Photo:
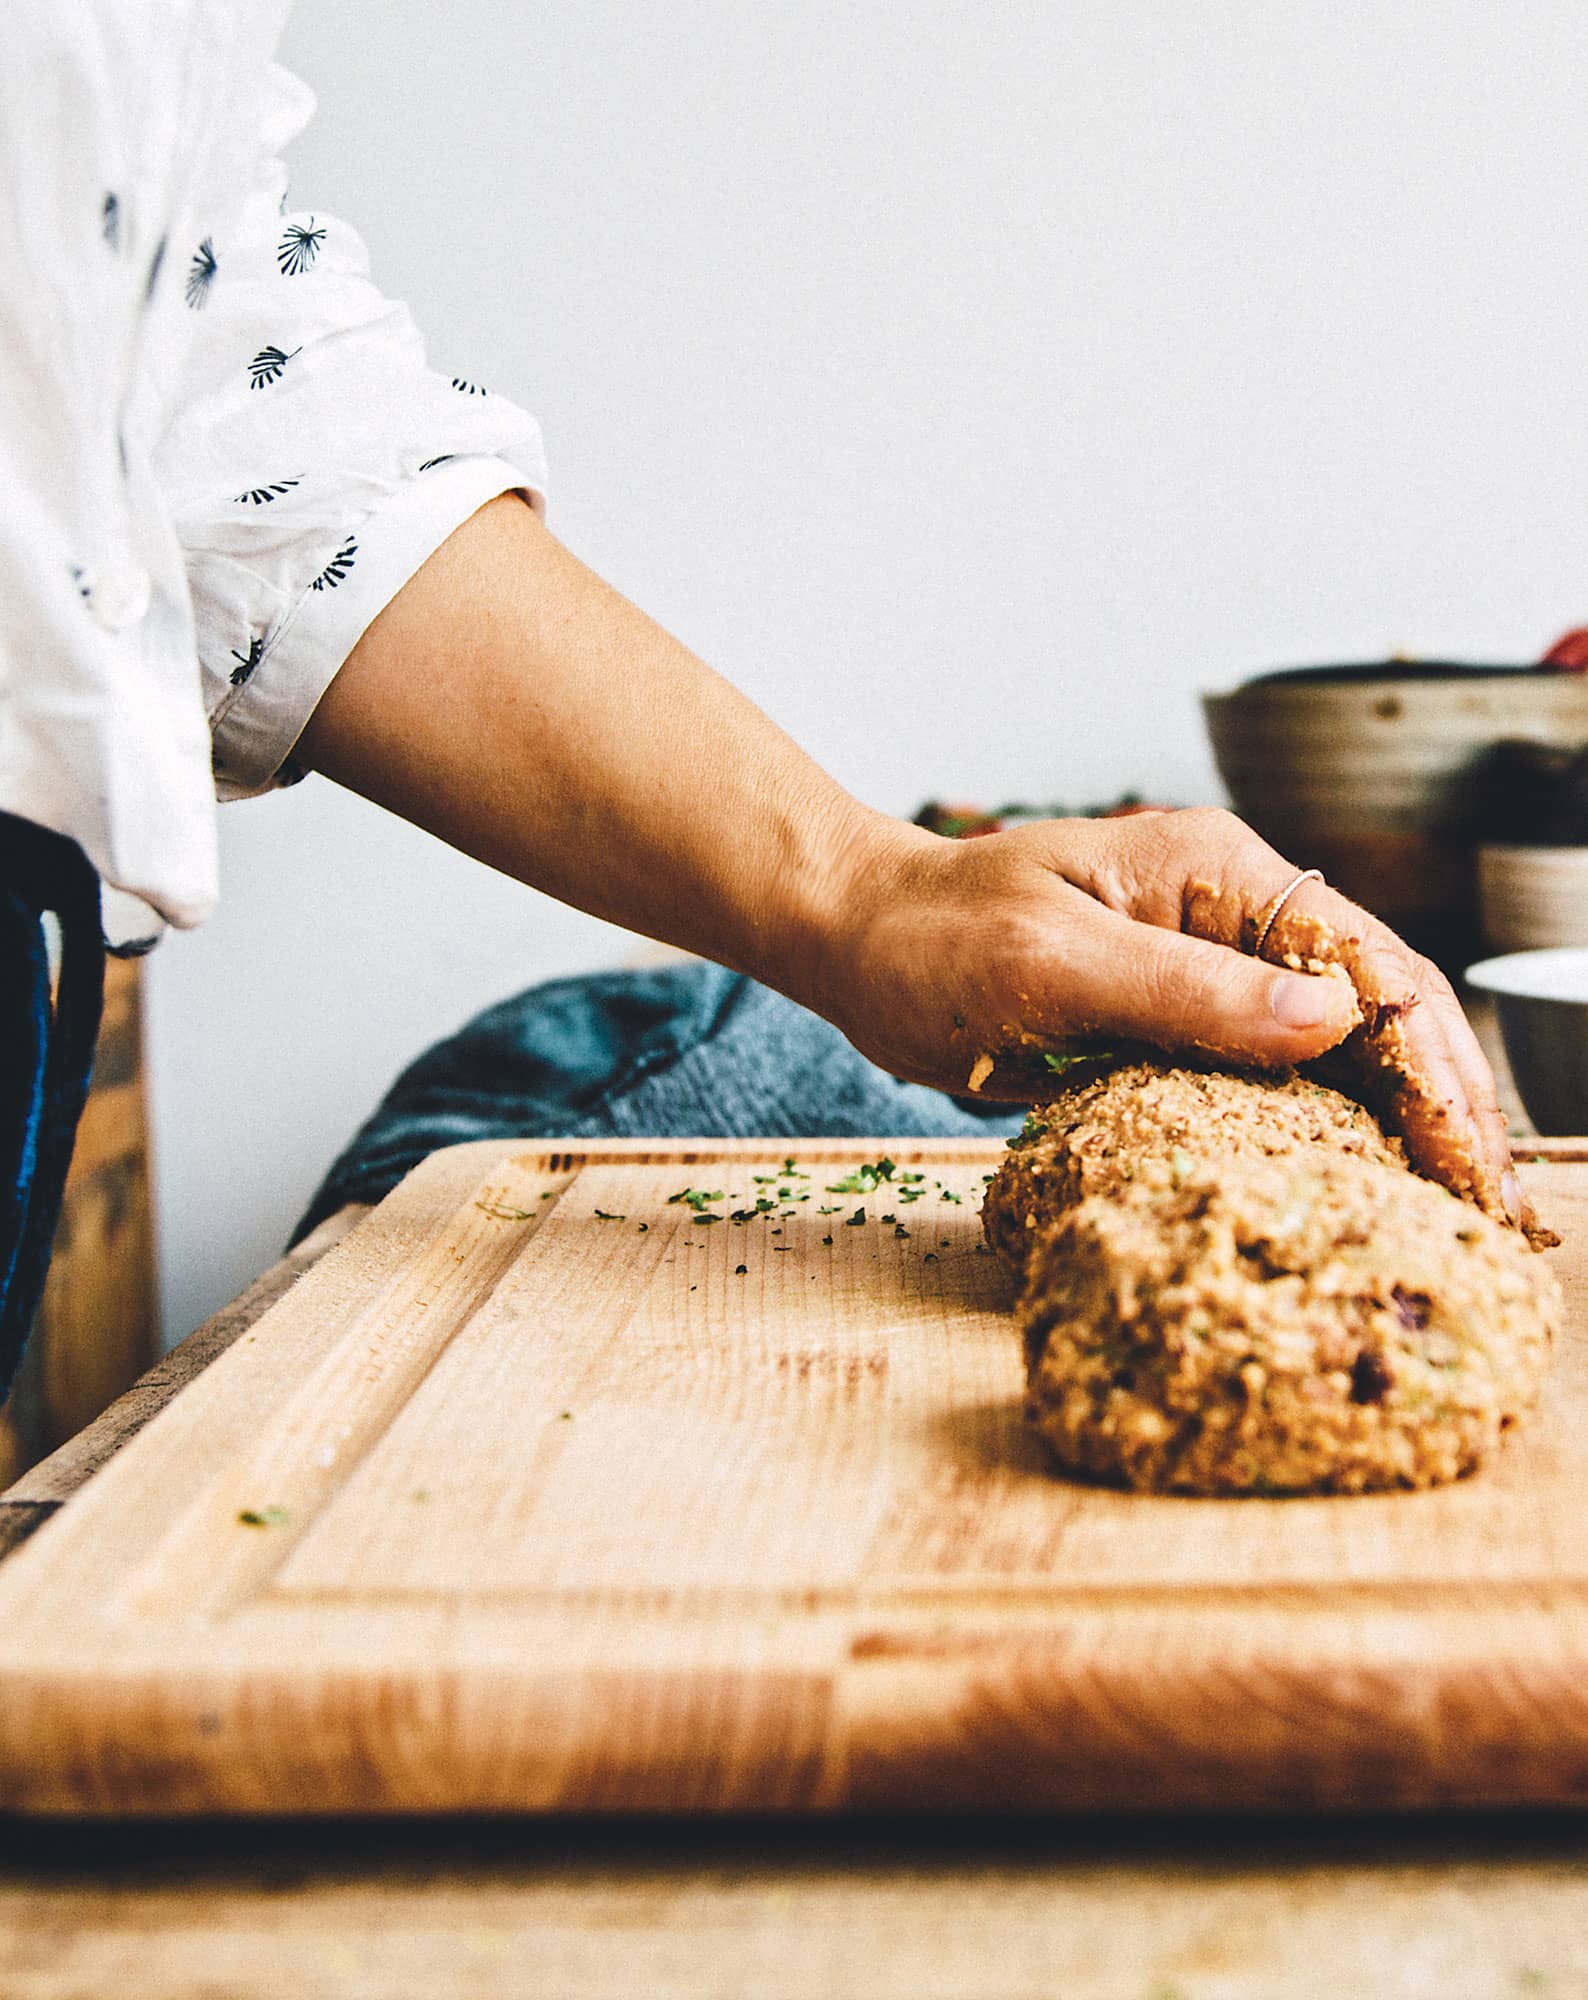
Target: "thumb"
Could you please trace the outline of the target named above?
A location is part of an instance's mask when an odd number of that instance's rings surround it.
[[[1067,1011],[1092,1026],[1170,1049],[1192,1047],[1266,1066],[1307,1062],[1337,1045],[1362,1020],[1354,989],[1346,976],[1302,974],[1270,965],[1226,947],[1099,909],[1091,922],[1077,926],[1065,958],[1064,986]]]

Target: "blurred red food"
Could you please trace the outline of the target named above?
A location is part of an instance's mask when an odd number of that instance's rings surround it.
[[[933,801],[925,805],[917,815],[915,823],[948,838],[972,838],[1001,831],[1004,823],[1000,818],[972,805],[954,805]]]
[[[1541,662],[1544,666],[1576,672],[1588,671],[1588,628],[1577,628],[1567,633],[1546,652]]]
[[[915,824],[949,838],[974,838],[1003,831],[1007,826],[1039,819],[1075,817],[1104,818],[1170,810],[1167,806],[1144,801],[1136,794],[1129,792],[1110,804],[1076,807],[1059,804],[1040,806],[1021,803],[1006,804],[989,811],[978,806],[930,801],[915,815]]]

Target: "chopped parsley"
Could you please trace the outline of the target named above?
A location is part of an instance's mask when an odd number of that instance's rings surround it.
[[[622,1221],[626,1220],[626,1215],[604,1211],[597,1208],[593,1211],[597,1218],[607,1220]]]
[[[1082,1048],[1056,1052],[1042,1051],[1043,1064],[1052,1072],[1062,1075],[1081,1065],[1090,1063],[1115,1060],[1114,1051],[1104,1048]]]
[[[1045,1136],[1051,1128],[1036,1111],[1027,1111],[1021,1131],[1006,1141],[1007,1149],[1018,1150],[1032,1145]]]
[[[866,1212],[863,1206],[856,1209],[852,1215],[847,1218],[845,1226],[856,1227],[864,1226],[866,1219]]]
[[[474,1206],[490,1218],[503,1221],[520,1221],[531,1219],[532,1211],[477,1199]]]
[[[291,1517],[290,1511],[284,1507],[272,1504],[257,1509],[251,1508],[241,1510],[237,1516],[238,1523],[252,1527],[264,1528],[284,1526],[290,1523]]]
[[[853,1192],[872,1193],[883,1181],[892,1181],[896,1169],[895,1162],[890,1158],[884,1157],[874,1163],[861,1165],[838,1182],[827,1186],[828,1192]]]
[[[669,1205],[684,1203],[698,1211],[712,1203],[726,1198],[724,1190],[706,1191],[687,1187],[667,1197]]]

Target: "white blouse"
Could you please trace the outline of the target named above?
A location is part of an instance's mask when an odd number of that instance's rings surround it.
[[[74,837],[105,880],[108,940],[135,950],[168,922],[195,925],[217,900],[215,797],[242,797],[294,779],[293,748],[318,700],[365,628],[446,537],[487,499],[516,488],[544,507],[545,457],[534,419],[471,380],[431,371],[408,311],[376,290],[357,234],[319,208],[288,209],[280,151],[312,114],[312,93],[271,61],[290,0],[10,0],[0,33],[0,810]]]

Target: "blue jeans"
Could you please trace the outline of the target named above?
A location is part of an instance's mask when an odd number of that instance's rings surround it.
[[[413,1062],[335,1163],[294,1233],[294,1242],[345,1203],[377,1201],[433,1149],[466,1141],[515,1137],[912,1136],[1010,1137],[1020,1126],[1021,1111],[900,1081],[869,1062],[830,1023],[752,980],[706,963],[607,974],[556,981],[528,990],[485,1011]]]

